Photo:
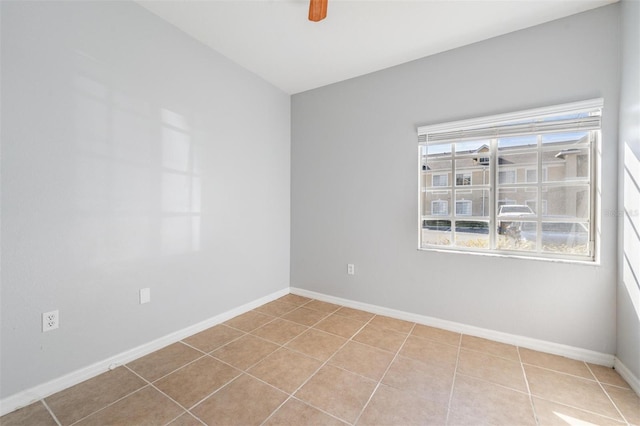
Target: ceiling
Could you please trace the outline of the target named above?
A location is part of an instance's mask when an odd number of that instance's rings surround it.
[[[472,43],[612,3],[618,0],[394,0],[379,1],[367,0],[329,0],[327,19],[316,23],[307,20],[308,0],[138,0],[139,4],[289,94],[294,94],[382,69]]]

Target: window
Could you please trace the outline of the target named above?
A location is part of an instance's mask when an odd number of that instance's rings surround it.
[[[432,177],[432,186],[435,187],[446,187],[448,184],[448,175],[446,174],[433,174]]]
[[[537,208],[537,200],[528,200],[524,203],[535,213],[538,213]],[[547,216],[547,200],[542,200],[542,209],[539,213],[543,216]]]
[[[434,216],[444,216],[448,215],[448,202],[444,200],[436,200],[431,202],[431,214]]]
[[[420,249],[450,250],[556,259],[596,261],[594,221],[598,201],[595,189],[596,146],[599,142],[602,98],[551,107],[418,128],[420,164]],[[453,214],[448,211],[451,203]]]
[[[471,216],[472,214],[472,201],[470,200],[458,200],[460,201],[456,201],[456,216]]]
[[[499,178],[498,180],[500,184],[509,184],[516,183],[516,171],[514,170],[502,170],[500,171],[499,172]]]
[[[467,172],[463,172],[465,173],[457,173],[456,176],[456,186],[464,186],[471,185],[472,179],[472,174]]]

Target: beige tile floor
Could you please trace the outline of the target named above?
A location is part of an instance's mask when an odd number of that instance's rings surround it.
[[[586,425],[640,425],[640,399],[613,369],[496,342],[368,313],[290,294],[237,317],[0,418],[0,425],[297,425]]]

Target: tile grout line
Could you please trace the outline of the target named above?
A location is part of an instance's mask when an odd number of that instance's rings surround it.
[[[238,371],[242,372],[228,381],[228,382],[216,389],[212,392],[206,395],[201,399],[196,402],[186,410],[190,414],[202,423],[206,425],[207,423],[200,419],[196,414],[191,411],[192,410],[201,404],[206,400],[212,396],[216,394],[227,387],[232,383],[236,381],[240,377],[244,374],[244,371],[240,370]]]
[[[213,359],[225,364],[234,369],[240,371],[240,374],[233,378],[222,386],[207,395],[192,405],[187,411],[198,420],[202,422],[202,420],[193,413],[190,410],[199,405],[207,399],[225,388],[244,374],[253,378],[277,390],[286,394],[287,393],[248,372],[248,370],[252,368],[277,351],[281,349],[290,349],[280,344],[250,333],[268,324],[267,323],[255,328],[249,332],[235,328],[227,324],[224,325],[235,329],[244,333],[243,335],[217,348],[206,354]],[[250,365],[245,369],[239,368],[221,359],[215,357],[212,353],[225,346],[247,335],[251,335],[251,336],[280,347],[267,355],[262,359]],[[267,419],[271,417],[278,409],[292,397],[292,393],[288,395],[290,396],[272,412]],[[319,322],[331,314],[326,315],[311,326],[306,326],[308,329],[301,333],[300,335],[306,332]],[[275,317],[270,323],[281,317]],[[316,359],[305,354],[302,354],[312,359]],[[309,377],[312,377],[319,370],[317,370]],[[286,342],[293,340],[299,336],[299,335]],[[305,303],[306,304],[313,300],[312,299]],[[290,321],[299,325],[301,324]],[[297,388],[294,392],[298,390]],[[301,353],[296,351],[294,352]]]
[[[542,366],[525,362],[524,361],[520,363],[522,363],[524,369],[524,366],[528,366],[555,373],[564,375],[579,379],[586,380],[592,382],[598,382],[598,380],[596,379],[591,379],[586,377],[573,374],[561,371],[547,367]],[[625,388],[620,388],[623,389]]]
[[[549,398],[537,395],[533,395],[530,390],[532,400],[535,397],[556,404],[560,405],[580,411],[616,421],[620,421],[620,419],[616,419],[606,414],[590,410],[554,400]],[[526,365],[547,371],[568,376],[575,378],[597,383],[602,387],[598,379],[594,380],[548,368],[522,362],[523,371]],[[621,414],[618,409],[617,405],[612,401],[605,389],[602,389],[613,404],[617,411]],[[623,423],[629,424],[624,416],[621,416]],[[528,387],[528,379],[526,379],[526,370],[525,372],[525,379]],[[537,421],[537,414],[534,407],[534,412]],[[589,368],[589,370],[595,378],[595,376]],[[624,387],[619,389],[625,389]]]
[[[123,367],[144,381],[147,384],[123,396],[77,420],[71,423],[69,426],[74,425],[83,420],[105,409],[130,396],[148,386],[152,386],[152,387],[171,399],[172,401],[177,402],[153,385],[150,381],[143,377],[131,368],[128,364],[144,357],[144,356],[141,357],[124,364],[121,364],[117,367]],[[156,381],[160,380],[179,370],[180,370],[191,364],[192,364],[208,355],[207,353],[199,349],[185,343],[179,341],[172,344],[181,343],[186,346],[196,350],[202,354],[202,355],[193,360],[158,378]],[[45,402],[44,398],[41,400],[47,409],[53,416],[58,425],[61,425],[54,413]],[[170,346],[169,344],[163,348],[158,349],[158,351]],[[178,404],[182,408],[187,412],[187,409]],[[106,372],[112,371],[111,369]],[[155,351],[151,353],[158,352]],[[146,356],[151,354],[147,354]]]
[[[536,395],[536,398],[558,405],[576,410],[585,413],[590,414],[610,420],[614,421],[623,425],[628,424],[634,426],[636,425],[612,417],[601,413],[577,407],[561,402]]]
[[[456,363],[454,369],[453,378],[448,402],[447,403],[447,407],[445,421],[445,425],[449,425],[449,418],[451,410],[451,404],[453,399],[453,395],[454,391],[457,373],[461,349],[462,349],[462,338],[463,334],[461,332],[460,336],[458,349],[456,357]]]
[[[465,373],[457,372],[456,374],[460,376],[472,379],[476,381],[491,385],[497,387],[524,395],[528,395],[528,392],[510,387],[506,385],[498,383],[482,378]]]
[[[350,342],[352,341],[353,336],[357,335],[361,331],[374,319],[376,314],[367,321],[357,330],[353,333],[351,337],[348,339],[336,350],[300,385],[294,390],[286,400],[275,409],[272,412],[260,425],[263,425],[288,401],[303,387],[326,365],[327,365],[332,358]],[[298,398],[295,398],[308,405],[318,409],[318,408],[311,404]],[[346,423],[351,425],[356,423],[351,423],[344,420],[345,419],[339,419]],[[313,324],[317,325],[321,320]],[[314,299],[311,299],[308,303]],[[327,315],[323,319],[329,316]],[[313,326],[309,327],[313,329]],[[339,336],[343,338],[345,336]],[[332,417],[337,417],[332,415]],[[338,308],[336,311],[340,309]],[[332,333],[328,333],[332,335]]]
[[[116,400],[93,412],[73,422],[68,426],[73,426],[86,419],[108,408],[130,396],[140,391],[149,386],[148,381],[145,385],[121,397]],[[122,366],[125,367],[127,366]]]
[[[202,355],[192,360],[161,376],[153,380],[153,383],[163,379],[176,372],[204,358],[208,354],[198,350]],[[135,372],[134,368],[129,367],[128,363],[121,366],[126,368],[133,372],[144,380],[151,384],[152,382],[143,377],[139,374]]]
[[[298,397],[294,396],[296,395],[290,395],[292,396],[288,399],[290,400],[292,399],[309,406],[335,419],[346,425],[348,425],[352,426],[353,424],[319,407],[318,407],[311,403],[303,400]],[[275,411],[269,416],[271,417],[277,410],[273,410]]]
[[[165,426],[169,426],[174,422],[181,417],[185,415],[194,419],[201,425],[203,426],[207,426],[206,423],[202,422],[200,419],[193,415],[190,411],[186,410],[182,413],[181,413],[176,417],[163,425]]]
[[[530,404],[532,409],[534,420],[536,425],[540,425],[540,421],[539,421],[537,413],[533,400],[533,396],[530,387],[529,382],[524,365],[520,352],[520,347],[516,346],[516,349],[521,369],[525,383]]]
[[[148,383],[148,385],[165,396],[185,411],[179,415],[171,421],[173,421],[185,413],[188,413],[197,419],[197,420],[206,425],[207,424],[197,417],[192,413],[191,413],[189,409],[185,407],[163,391],[158,388],[151,382],[141,376],[126,365],[125,366],[127,369]],[[202,357],[197,359],[201,359],[209,355],[206,354]],[[159,378],[155,381],[160,380]],[[162,376],[165,377],[167,376]]]
[[[187,408],[185,407],[163,391],[155,386],[152,382],[146,379],[131,369],[129,367],[125,366],[127,368],[134,374],[141,378],[142,380],[146,381],[148,385],[159,392],[164,395],[169,399],[176,404],[185,411],[187,411]],[[158,379],[156,381],[160,380],[162,379]]]
[[[397,350],[393,358],[378,381],[365,404],[363,406],[355,420],[353,424],[357,424],[357,423],[368,406],[373,397],[382,383],[382,381],[399,355],[402,349],[411,335],[417,324],[414,322],[411,328],[405,337],[402,343]]]
[[[43,405],[44,405],[46,409],[52,417],[55,422],[56,422],[58,426],[62,426],[61,422],[59,421],[57,417],[53,412],[52,410],[48,405],[45,400],[45,398],[42,398],[41,401]]]
[[[626,422],[627,424],[631,424],[630,423],[619,408],[618,407],[618,406],[613,400],[600,381],[594,373],[586,362],[585,363],[585,364],[587,368],[594,377],[596,381],[601,389],[605,394],[625,423]]]

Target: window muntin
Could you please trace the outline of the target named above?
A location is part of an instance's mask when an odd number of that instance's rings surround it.
[[[420,151],[423,163],[435,165],[432,171],[423,167],[422,174],[447,174],[446,186],[439,187],[446,190],[446,214],[442,214],[443,208],[437,207],[440,218],[431,215],[432,209],[431,199],[421,213],[420,249],[434,248],[497,253],[570,260],[595,260],[593,221],[596,204],[594,147],[599,136],[599,121],[601,100],[595,100],[600,105],[588,112],[551,116],[547,113],[538,118],[525,119],[508,126],[512,136],[500,137],[501,127],[497,126],[484,134],[495,134],[493,138],[482,137],[475,140],[468,136],[476,129],[456,130],[455,124],[426,127],[445,129],[441,132],[418,131],[427,141],[440,138],[443,145],[433,142],[421,145]],[[523,206],[521,213],[505,213]],[[500,214],[501,206],[514,206],[506,209]],[[514,129],[519,126],[523,128],[518,135]],[[490,122],[489,118],[477,120]],[[429,182],[429,177],[420,181]]]

